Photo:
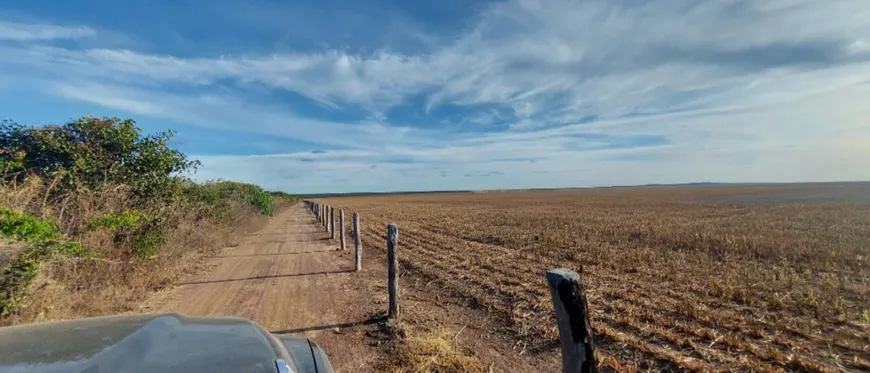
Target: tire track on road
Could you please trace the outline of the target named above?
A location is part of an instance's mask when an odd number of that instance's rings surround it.
[[[352,287],[353,273],[347,271],[354,266],[349,255],[342,256],[335,241],[324,240],[325,234],[301,203],[272,218],[262,230],[243,238],[239,246],[226,249],[209,261],[210,271],[194,275],[146,301],[144,307],[150,312],[173,312],[193,316],[234,316],[250,319],[273,331],[297,331],[310,337],[317,334],[324,325],[357,321],[363,318],[364,304],[359,304],[363,296],[334,295],[338,291]]]

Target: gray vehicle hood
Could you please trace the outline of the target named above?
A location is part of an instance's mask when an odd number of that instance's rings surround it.
[[[186,317],[174,314],[145,314],[103,317],[0,328],[0,372],[85,372],[89,373],[144,372],[182,372],[186,373],[209,372],[276,373],[276,359],[287,360],[291,372],[295,370],[291,358],[279,347],[281,342],[252,321],[236,318],[204,318]]]

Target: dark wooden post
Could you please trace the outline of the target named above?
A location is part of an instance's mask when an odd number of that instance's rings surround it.
[[[397,253],[398,229],[395,224],[389,224],[387,228],[387,238],[388,270],[388,282],[389,302],[388,317],[393,318],[397,317],[399,312],[398,297],[399,288],[398,281],[398,262]]]
[[[361,245],[360,228],[360,221],[358,213],[354,212],[353,215],[353,229],[354,235],[355,257],[355,269],[358,273],[361,269],[361,254],[362,249]]]
[[[329,207],[328,205],[324,205],[323,218],[322,223],[324,228],[327,233],[329,232],[328,219],[328,215]]]
[[[563,373],[587,373],[598,372],[594,349],[593,337],[588,309],[587,301],[581,283],[579,274],[564,268],[560,268],[547,271],[546,276],[556,315],[561,344]]]
[[[330,207],[329,215],[328,220],[329,218],[328,225],[329,225],[330,239],[335,239],[335,209],[334,207]]]
[[[340,250],[343,250],[342,251],[346,249],[345,236],[344,217],[344,213],[343,209],[339,209],[339,230]]]

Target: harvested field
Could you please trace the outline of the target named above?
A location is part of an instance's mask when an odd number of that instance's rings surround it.
[[[414,272],[434,278],[469,306],[485,310],[499,319],[499,332],[514,337],[528,360],[558,355],[557,332],[543,273],[550,268],[565,267],[581,272],[587,290],[602,368],[623,371],[791,371],[824,372],[870,370],[870,200],[832,197],[818,185],[788,186],[765,186],[681,188],[614,188],[579,190],[376,196],[317,199],[321,202],[361,214],[363,244],[371,255],[383,255],[385,224],[396,223],[399,227],[400,260]],[[826,195],[822,204],[818,198],[801,202],[802,189],[809,196]],[[851,184],[848,189],[865,188],[867,184]],[[777,192],[787,196],[777,203]]]

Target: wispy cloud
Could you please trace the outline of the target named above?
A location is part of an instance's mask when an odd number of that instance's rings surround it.
[[[381,123],[365,121],[339,122],[301,117],[280,108],[249,103],[234,95],[225,93],[173,94],[157,89],[123,87],[118,85],[79,82],[74,84],[63,83],[45,87],[50,91],[61,97],[140,115],[171,120],[202,128],[230,130],[242,129],[248,132],[281,138],[303,140],[320,144],[347,148],[374,149],[385,143],[400,143],[406,146],[433,146],[438,144],[439,137],[448,135],[435,130],[400,128],[390,127]]]
[[[71,67],[83,74],[123,80],[136,79],[157,82],[209,85],[225,79],[291,90],[334,105],[358,105],[384,112],[412,95],[426,94],[429,109],[447,103],[465,105],[493,103],[510,107],[521,117],[540,115],[544,121],[550,112],[570,114],[576,111],[611,117],[637,112],[690,107],[697,100],[741,87],[782,72],[798,73],[807,69],[868,63],[870,52],[861,47],[870,31],[863,1],[843,1],[829,4],[811,1],[792,2],[791,6],[772,6],[751,2],[715,2],[691,6],[671,1],[648,2],[635,6],[603,1],[552,1],[513,1],[488,7],[472,30],[454,43],[420,55],[402,55],[383,51],[368,55],[352,55],[336,50],[318,52],[207,58],[187,58],[110,49],[71,50],[35,47],[18,60],[30,64],[35,59],[63,71]],[[837,22],[823,21],[837,15]],[[74,33],[77,29],[56,28]]]
[[[90,27],[82,26],[62,26],[47,24],[28,24],[11,22],[7,22],[0,20],[0,40],[13,41],[30,41],[45,40],[68,39],[74,39],[92,37],[96,35],[96,31]]]

